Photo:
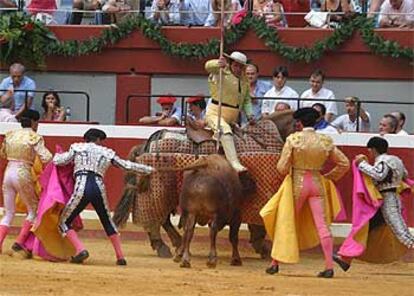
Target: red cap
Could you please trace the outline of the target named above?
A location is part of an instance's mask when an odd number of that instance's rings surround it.
[[[186,100],[186,102],[190,104],[193,103],[200,101],[204,101],[204,97],[202,96],[191,96],[193,97],[188,97]]]
[[[176,98],[171,96],[162,96],[164,97],[160,97],[157,99],[157,103],[161,105],[166,104],[174,104],[176,102]]]

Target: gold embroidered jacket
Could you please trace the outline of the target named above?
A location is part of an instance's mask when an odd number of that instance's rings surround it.
[[[32,165],[37,154],[43,163],[49,162],[52,158],[52,154],[50,152],[45,146],[43,137],[39,135],[30,128],[25,128],[7,132],[6,134],[0,150],[0,157],[5,158],[9,160],[21,161]]]
[[[337,182],[348,170],[350,166],[349,160],[333,143],[332,139],[326,135],[316,133],[313,128],[304,128],[303,131],[294,133],[288,137],[282,151],[281,156],[278,162],[277,167],[278,172],[285,176],[291,171],[293,179],[294,193],[296,199],[301,192],[304,174],[306,171],[310,171],[314,180],[320,189],[322,189],[321,176],[320,172],[327,161],[330,160],[335,163],[335,167],[323,176]],[[321,194],[324,192],[320,190]]]

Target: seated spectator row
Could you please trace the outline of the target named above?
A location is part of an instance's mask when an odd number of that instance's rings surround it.
[[[264,18],[268,26],[280,27],[309,25],[319,27],[337,26],[344,18],[353,13],[368,13],[368,17],[376,17],[378,27],[414,27],[414,0],[373,0],[369,1],[355,0],[306,0],[302,1],[280,0],[224,0],[224,6],[225,16],[223,22],[225,26],[237,23],[246,15],[247,11],[252,11],[255,16]],[[33,0],[25,2],[27,11],[46,23],[59,23],[78,24],[82,23],[84,11],[100,12],[95,15],[94,24],[107,24],[119,21],[132,13],[141,13],[154,22],[161,25],[212,26],[219,26],[221,22],[221,0],[154,0],[150,1],[140,0]],[[0,9],[8,10],[13,8],[17,9],[18,1],[14,0],[0,0]],[[68,12],[64,18],[54,11],[73,9],[72,13]],[[331,12],[329,16],[323,12]],[[307,23],[303,21],[305,14]]]
[[[252,108],[255,119],[265,118],[274,112],[279,112],[287,110],[295,110],[299,107],[312,107],[319,112],[320,116],[315,127],[317,131],[322,133],[361,132],[372,132],[371,116],[356,96],[345,97],[344,104],[345,114],[339,115],[334,92],[324,87],[325,75],[321,70],[315,70],[309,77],[310,88],[300,95],[287,84],[288,76],[288,69],[284,66],[279,66],[273,71],[272,84],[259,79],[259,69],[257,65],[247,64],[245,74],[250,84],[250,95],[252,99]],[[184,120],[180,108],[175,106],[176,98],[171,95],[158,98],[157,102],[161,107],[161,111],[153,116],[145,116],[138,121],[142,124],[154,124],[170,126],[188,124],[194,128],[204,128],[206,125],[204,121],[206,105],[212,102],[202,94],[186,99],[188,109]],[[380,121],[377,129],[381,134],[392,133],[403,135],[409,134],[403,128],[405,121],[405,114],[400,111],[395,111],[385,115]],[[243,126],[249,122],[242,111],[239,124]]]

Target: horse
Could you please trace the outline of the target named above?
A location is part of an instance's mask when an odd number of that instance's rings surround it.
[[[130,152],[129,159],[153,166],[159,170],[148,177],[138,177],[133,173],[127,173],[125,180],[125,186],[120,200],[115,210],[114,221],[116,225],[121,226],[125,224],[131,212],[133,223],[142,225],[149,235],[152,248],[156,251],[159,257],[172,257],[171,250],[162,239],[160,229],[163,228],[166,232],[176,250],[181,247],[182,237],[170,221],[170,215],[176,212],[179,202],[179,197],[183,181],[183,173],[179,170],[208,155],[217,153],[215,141],[211,139],[199,142],[189,140],[186,132],[180,132],[165,130],[155,132],[143,145],[133,147]],[[249,125],[243,129],[234,130],[236,147],[241,162],[251,174],[257,186],[257,192],[241,203],[241,212],[242,222],[247,223],[251,232],[251,243],[255,250],[263,258],[268,256],[270,251],[270,244],[265,241],[265,232],[259,212],[270,196],[276,192],[282,181],[275,168],[286,137],[295,130],[292,110],[271,113],[266,119],[259,120],[255,125]],[[175,168],[177,171],[164,171],[164,167]]]

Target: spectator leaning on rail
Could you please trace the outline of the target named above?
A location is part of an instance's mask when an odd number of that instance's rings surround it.
[[[396,111],[391,113],[391,115],[392,115],[397,119],[398,123],[395,134],[396,133],[398,135],[408,135],[408,134],[403,128],[403,127],[405,123],[406,117],[404,113],[400,111]]]
[[[10,76],[2,80],[0,84],[0,90],[1,102],[5,101],[9,98],[13,99],[14,108],[14,112],[17,118],[21,115],[25,108],[25,102],[26,92],[27,90],[27,107],[31,109],[33,101],[34,95],[34,91],[36,87],[35,81],[25,75],[25,67],[19,63],[15,63],[10,66],[9,70]],[[16,91],[18,90],[25,90],[23,91]]]
[[[380,134],[382,135],[387,134],[395,134],[398,126],[398,121],[396,117],[391,114],[385,114],[382,118],[379,123],[378,129]]]
[[[207,124],[205,120],[206,107],[207,105],[203,95],[198,95],[200,96],[196,96],[187,98],[186,103],[187,101],[189,111],[187,115],[187,124],[191,126],[194,129],[203,129],[206,125]]]
[[[259,69],[257,65],[253,64],[248,64],[245,71],[248,82],[249,80],[250,90],[250,95],[252,99],[252,110],[255,121],[261,118],[262,100],[260,99],[255,99],[255,97],[263,97],[271,87],[269,83],[259,79]],[[243,125],[247,124],[248,120],[244,111],[242,111],[241,116],[241,124]]]
[[[342,131],[351,132],[357,132],[357,107],[359,100],[357,97],[346,97],[345,100],[345,107],[347,114],[344,114],[335,119],[331,124],[337,128],[338,128]],[[362,105],[360,105],[359,118],[359,131],[364,132],[370,132],[370,117],[369,113],[362,108]]]
[[[73,0],[73,4],[72,7],[74,11],[79,10],[90,10],[92,11],[101,10],[104,5],[106,4],[107,0]],[[70,14],[68,21],[69,24],[81,24],[83,16],[83,12],[74,12]]]
[[[316,121],[316,123],[314,126],[315,131],[319,133],[325,134],[328,133],[338,133],[338,130],[325,120],[326,108],[323,104],[319,103],[315,103],[312,107],[314,109],[318,112],[319,116]]]
[[[183,13],[181,13],[181,24],[189,26],[204,26],[206,22],[208,16],[210,12],[210,1],[206,0],[184,0],[183,7]]]
[[[414,27],[414,0],[386,0],[382,5],[380,11],[379,23],[379,27],[387,28],[388,27],[396,27],[400,28],[405,27]]]
[[[267,91],[264,97],[273,98],[282,98],[277,100],[271,99],[264,99],[262,106],[262,111],[263,115],[267,115],[276,111],[280,111],[289,109],[296,110],[297,104],[296,100],[284,100],[284,98],[299,98],[298,94],[295,90],[290,87],[286,85],[286,83],[288,76],[288,68],[284,66],[280,66],[275,68],[273,72],[273,87]]]
[[[221,1],[223,0],[210,0],[210,13],[207,18],[205,25],[206,26],[220,26],[221,22],[221,17],[220,13],[221,9]],[[228,28],[231,24],[232,19],[233,15],[242,9],[241,5],[239,0],[224,0],[224,11],[226,12],[224,18],[224,26]]]
[[[180,11],[184,8],[182,1],[178,0],[153,0],[151,8],[151,14],[149,19],[158,24],[163,25],[181,25],[181,15]]]
[[[144,124],[154,124],[166,126],[170,126],[179,125],[181,121],[181,113],[180,109],[175,107],[176,98],[171,96],[158,97],[157,102],[161,107],[162,111],[161,112],[157,112],[155,116],[146,116],[140,119],[139,118],[139,123]]]
[[[44,110],[42,117],[41,115],[42,120],[53,121],[65,121],[66,119],[65,108],[61,107],[60,100],[58,93],[51,91],[45,93],[42,99],[42,101],[41,105]]]
[[[310,77],[310,82],[311,88],[305,91],[301,94],[301,98],[313,99],[309,101],[301,101],[301,107],[311,107],[315,103],[319,103],[324,104],[327,110],[325,118],[330,123],[337,114],[337,105],[335,101],[319,101],[316,99],[322,99],[335,100],[335,96],[333,92],[328,89],[323,87],[325,77],[324,72],[318,69],[313,72]]]

